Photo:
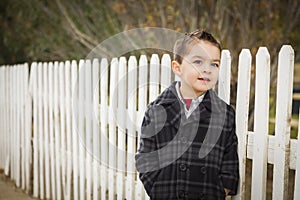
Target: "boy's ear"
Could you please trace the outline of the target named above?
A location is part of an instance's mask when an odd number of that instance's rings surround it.
[[[171,66],[172,64],[172,69],[175,74],[179,76],[181,75],[181,65],[176,61],[172,61]]]

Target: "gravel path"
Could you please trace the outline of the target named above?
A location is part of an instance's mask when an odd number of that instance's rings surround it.
[[[32,198],[21,189],[16,187],[13,181],[10,180],[9,177],[6,176],[2,173],[0,173],[0,200],[37,200],[34,198]]]

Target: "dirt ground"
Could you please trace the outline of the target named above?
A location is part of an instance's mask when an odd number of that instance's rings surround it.
[[[27,194],[19,188],[16,188],[16,187],[13,181],[12,181],[2,173],[0,173],[0,200],[37,200],[34,198],[32,198]]]

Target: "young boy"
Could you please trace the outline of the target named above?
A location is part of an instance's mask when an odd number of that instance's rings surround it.
[[[235,113],[232,107],[228,105],[219,98],[213,89],[218,79],[221,49],[219,42],[208,32],[201,30],[196,30],[177,40],[174,49],[174,59],[172,63],[172,69],[175,74],[180,77],[181,81],[172,83],[170,87],[163,91],[156,100],[149,104],[142,123],[140,146],[136,156],[136,166],[141,180],[150,199],[225,199],[227,195],[236,195],[239,179],[237,145],[237,137],[235,131]]]

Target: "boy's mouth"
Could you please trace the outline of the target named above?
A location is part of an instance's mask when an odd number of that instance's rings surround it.
[[[198,79],[198,80],[207,82],[211,80],[210,79],[203,77],[199,78]]]

